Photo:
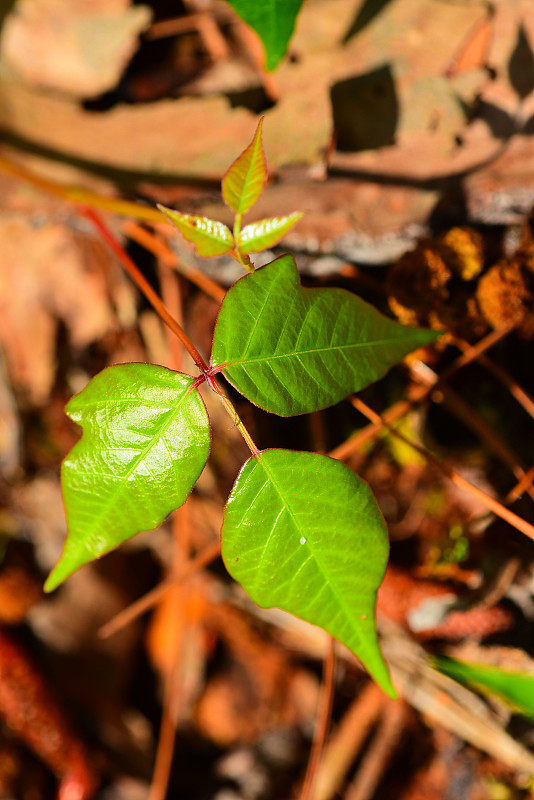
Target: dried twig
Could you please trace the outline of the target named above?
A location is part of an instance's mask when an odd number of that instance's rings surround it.
[[[530,538],[534,540],[534,526],[508,509],[499,502],[469,482],[456,472],[443,464],[425,448],[407,438],[397,430],[384,422],[383,425],[395,436],[410,446],[431,463],[458,486],[484,505],[491,511]],[[381,421],[381,417],[358,398],[354,396],[351,401],[355,408],[368,417],[374,423],[378,425]]]
[[[389,701],[382,690],[375,683],[369,681],[359,695],[353,702],[334,733],[330,738],[323,757],[316,779],[315,785],[314,800],[330,800],[338,792],[345,777],[361,749],[372,727]]]
[[[334,691],[335,669],[336,661],[335,640],[329,636],[329,645],[324,659],[323,674],[315,732],[305,777],[300,794],[299,800],[313,800],[315,783],[330,725]]]

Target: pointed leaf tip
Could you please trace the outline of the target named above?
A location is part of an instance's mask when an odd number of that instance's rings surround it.
[[[158,209],[166,216],[182,235],[185,239],[193,244],[198,255],[204,257],[213,257],[228,253],[234,248],[234,238],[227,226],[220,222],[204,217],[185,214],[167,208],[158,204]]]
[[[225,203],[237,214],[244,214],[256,203],[263,191],[267,175],[267,167],[262,142],[262,131],[263,117],[261,117],[252,141],[248,146],[234,161],[224,176],[222,182],[222,192]]]
[[[259,36],[264,46],[266,58],[266,70],[271,71],[277,67],[287,51],[288,45],[294,30],[297,16],[302,4],[303,0],[260,0],[226,0],[236,12]]]

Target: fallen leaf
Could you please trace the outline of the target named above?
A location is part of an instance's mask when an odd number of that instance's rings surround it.
[[[138,36],[151,22],[151,12],[148,6],[139,5],[132,7],[123,0],[107,3],[97,2],[59,2],[55,0],[20,0],[5,21],[0,47],[0,58],[14,74],[28,84],[60,91],[81,98],[95,96],[113,88],[137,47]]]
[[[0,313],[3,323],[0,327],[0,345],[4,351],[11,381],[16,388],[26,393],[30,402],[39,405],[45,401],[55,378],[56,342],[59,321],[64,323],[75,347],[82,347],[101,338],[113,326],[115,318],[109,296],[109,283],[124,282],[112,256],[95,236],[81,234],[56,221],[48,221],[43,225],[36,224],[30,219],[6,216],[0,220]]]

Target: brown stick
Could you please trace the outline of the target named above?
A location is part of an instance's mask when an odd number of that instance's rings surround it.
[[[313,800],[315,783],[330,725],[334,691],[335,667],[336,663],[335,640],[329,636],[329,646],[324,660],[323,671],[323,676],[319,701],[319,706],[312,747],[302,788],[300,793],[299,800]]]
[[[446,467],[425,448],[415,443],[387,424],[383,423],[391,433],[409,445],[436,467],[458,486],[480,502],[491,511],[530,538],[534,540],[534,526],[512,512],[496,500],[469,482],[453,470]],[[378,424],[381,420],[380,416],[358,398],[354,396],[351,400],[354,407],[369,418],[373,423]]]
[[[401,700],[387,705],[385,712],[361,765],[355,780],[348,789],[345,796],[345,800],[369,800],[373,796],[387,765],[388,761],[398,742],[402,733],[407,714],[407,706]]]
[[[83,205],[80,210],[94,225],[112,250],[116,254],[124,268],[138,287],[143,293],[163,320],[183,344],[202,374],[208,371],[208,366],[183,329],[170,313],[160,298],[142,274],[136,265],[92,208]]]
[[[362,748],[372,727],[380,716],[388,700],[383,691],[373,682],[369,681],[355,700],[354,700],[330,739],[324,754],[316,780],[314,800],[330,800],[338,792],[351,765]]]
[[[153,589],[121,611],[113,618],[99,629],[98,634],[103,639],[108,638],[149,610],[158,603],[166,592],[175,586],[188,580],[214,560],[220,555],[220,542],[215,542],[189,561],[181,570],[164,580]]]

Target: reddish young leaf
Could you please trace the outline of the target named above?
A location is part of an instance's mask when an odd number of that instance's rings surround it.
[[[263,149],[261,136],[263,116],[259,122],[253,139],[249,146],[242,152],[232,164],[224,176],[222,182],[222,192],[225,203],[237,214],[244,214],[252,207],[259,198],[264,188],[267,172],[265,155]]]
[[[206,257],[218,256],[230,252],[234,246],[234,240],[231,231],[222,223],[208,218],[184,214],[158,205],[159,210],[165,214],[186,240],[194,244],[197,254]]]
[[[285,235],[299,220],[303,215],[304,212],[295,212],[287,216],[265,219],[260,221],[246,226],[241,232],[238,239],[238,246],[242,252],[251,253],[260,252],[272,246],[282,239]]]

